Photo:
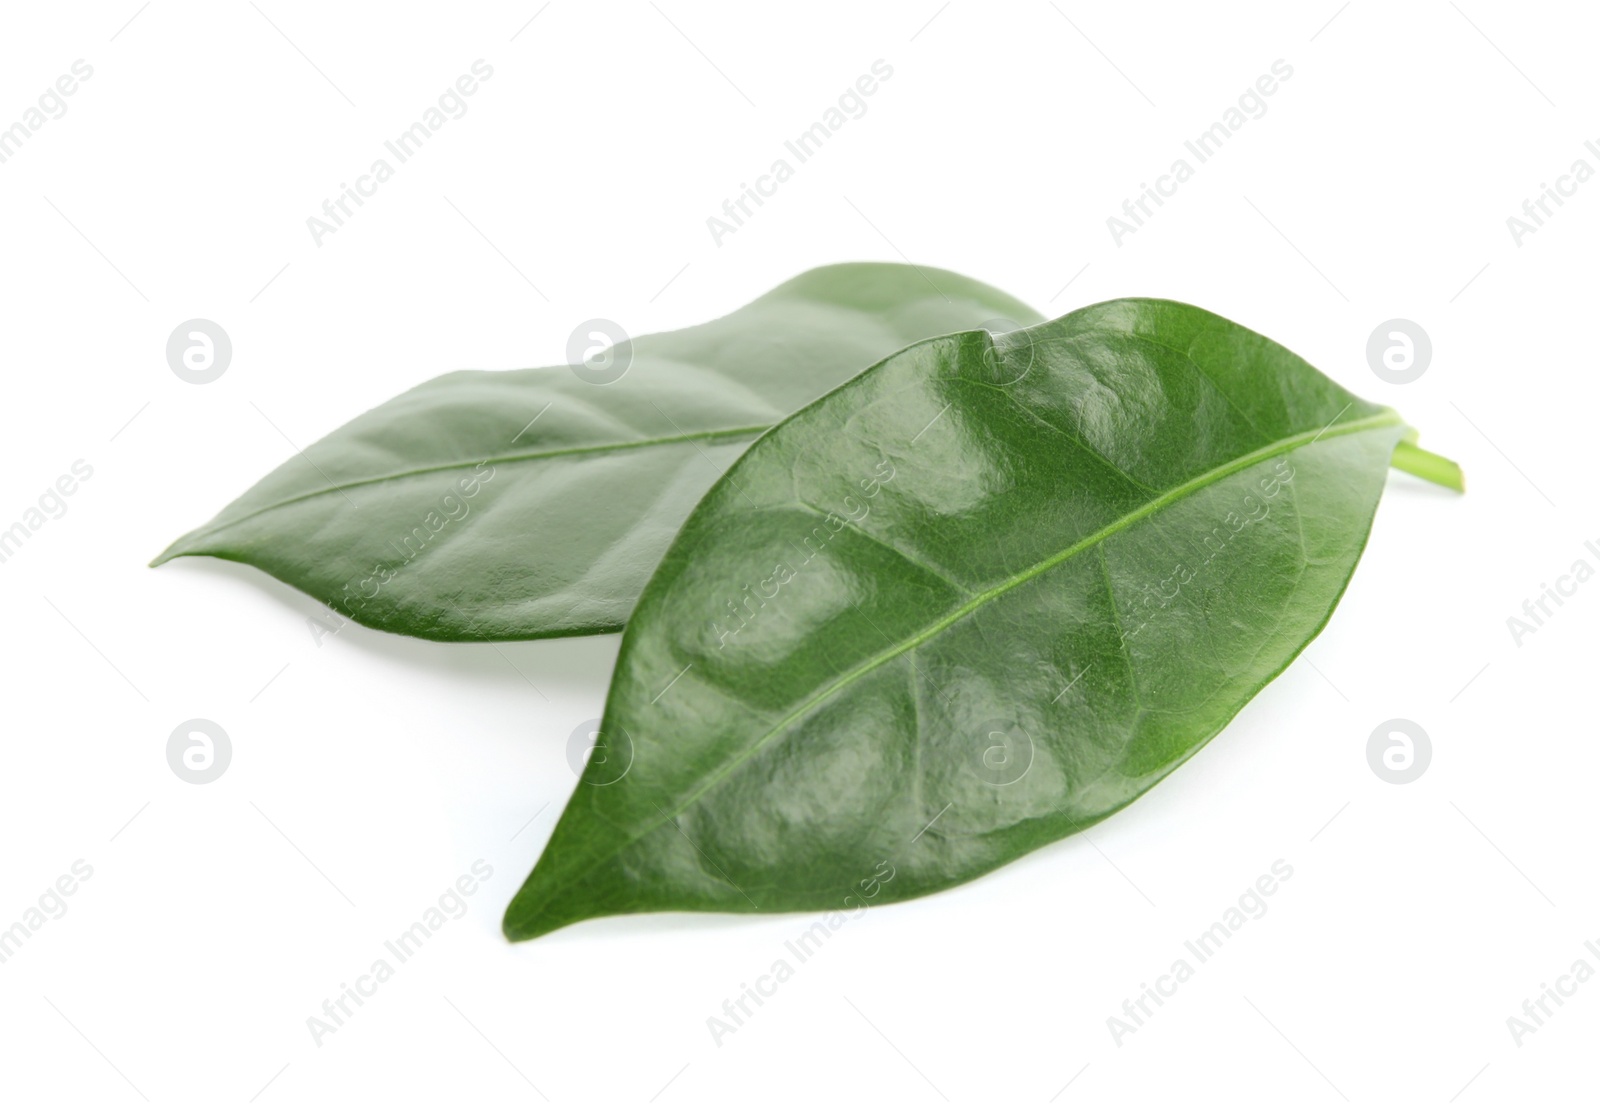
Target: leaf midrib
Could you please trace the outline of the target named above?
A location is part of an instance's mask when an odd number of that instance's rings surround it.
[[[707,441],[716,443],[756,437],[770,429],[770,425],[704,431],[633,441],[574,447],[466,460],[410,469],[339,483],[334,483],[260,507],[246,514],[204,530],[205,536],[209,537],[268,512],[314,498],[364,486],[456,469],[472,468],[484,464],[506,464],[596,453],[621,452],[654,446]]]
[[[796,721],[851,684],[925,642],[974,611],[1175,502],[1254,465],[1325,438],[1341,437],[1377,428],[1404,424],[1397,411],[1386,411],[1341,425],[1291,435],[1213,468],[1161,494],[1059,552],[980,593],[914,635],[867,660],[824,687],[768,729],[744,753],[730,760],[723,769],[713,774],[672,809],[660,823],[650,825],[605,854],[588,861],[589,867],[608,860],[662,825],[676,818],[751,758]]]

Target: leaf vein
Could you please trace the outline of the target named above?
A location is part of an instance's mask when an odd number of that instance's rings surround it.
[[[707,778],[700,786],[683,797],[669,817],[692,805],[765,747],[774,738],[839,691],[901,655],[908,653],[976,610],[1169,505],[1228,476],[1316,441],[1403,424],[1398,412],[1386,408],[1377,414],[1319,431],[1303,431],[1228,461],[1167,491],[1053,555],[976,596],[897,645],[871,657],[841,674],[773,725],[752,743],[747,751]],[[658,826],[651,824],[603,858],[615,855]]]

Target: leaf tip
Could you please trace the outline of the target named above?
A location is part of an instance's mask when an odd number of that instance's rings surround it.
[[[148,567],[155,568],[184,555],[189,555],[191,551],[186,545],[187,537],[176,540],[148,563]]]
[[[640,911],[643,906],[631,899],[618,897],[619,887],[608,884],[603,876],[597,879],[592,871],[586,876],[574,879],[571,867],[558,870],[549,863],[550,849],[548,844],[546,850],[506,908],[502,924],[502,933],[512,943],[533,940],[582,921]]]
[[[540,908],[538,904],[524,899],[524,895],[520,891],[507,908],[502,924],[502,932],[508,941],[514,943],[524,942],[539,938],[572,923],[576,918],[553,918],[549,910]]]

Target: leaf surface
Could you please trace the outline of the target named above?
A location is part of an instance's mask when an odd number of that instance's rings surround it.
[[[566,368],[456,372],[431,380],[362,415],[293,457],[203,526],[175,542],[154,563],[186,555],[209,555],[253,565],[370,627],[439,640],[505,640],[609,632],[620,629],[654,566],[694,504],[741,452],[765,429],[873,363],[915,341],[1000,320],[1026,326],[1042,316],[1001,291],[952,273],[905,265],[866,263],[828,266],[807,272],[722,319],[683,330],[639,337],[611,349],[628,367],[614,383],[594,384]]]
[[[1097,822],[1141,795],[1210,739],[1322,629],[1355,568],[1404,425],[1395,412],[1355,397],[1284,347],[1192,305],[1132,298],[1106,303],[997,338],[980,331],[931,339],[899,352],[790,418],[752,446],[692,513],[647,586],[624,635],[600,734],[608,753],[593,757],[545,851],[504,918],[507,936],[525,940],[589,917],[652,911],[846,910],[918,896],[960,883]]]

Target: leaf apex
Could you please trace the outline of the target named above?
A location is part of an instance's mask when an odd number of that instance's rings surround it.
[[[180,557],[190,555],[205,555],[196,546],[193,540],[196,534],[192,532],[184,535],[170,543],[167,547],[148,563],[148,567],[155,568]]]
[[[549,934],[591,916],[587,914],[577,916],[554,916],[553,911],[533,901],[520,890],[507,907],[502,924],[502,932],[508,941],[514,943],[530,941]]]

